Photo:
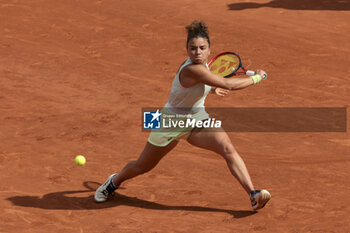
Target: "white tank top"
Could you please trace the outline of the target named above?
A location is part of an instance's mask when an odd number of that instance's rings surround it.
[[[211,86],[201,83],[199,83],[191,87],[187,88],[183,87],[180,82],[179,77],[180,73],[184,67],[193,63],[189,57],[181,66],[178,71],[173,81],[171,91],[168,100],[167,104],[164,106],[177,113],[182,113],[176,110],[183,108],[191,108],[190,113],[196,113],[197,111],[204,110],[204,105],[206,96],[207,96],[211,89]],[[209,70],[208,64],[207,67]]]

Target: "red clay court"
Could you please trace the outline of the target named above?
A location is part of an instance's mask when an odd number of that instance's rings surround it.
[[[179,66],[186,58],[186,33],[184,27],[195,19],[202,19],[208,24],[211,35],[212,56],[224,51],[234,51],[240,54],[247,69],[265,69],[270,78],[257,86],[231,93],[223,98],[212,95],[207,98],[206,107],[279,107],[348,107],[350,100],[349,74],[350,54],[350,1],[259,0],[255,2],[232,0],[129,1],[93,0],[62,0],[58,1],[30,0],[0,0],[0,232],[56,232],[284,232],[349,232],[350,138],[348,132],[230,132],[229,136],[246,163],[256,188],[267,188],[273,197],[266,207],[257,213],[252,211],[248,197],[237,181],[233,179],[222,158],[210,152],[195,148],[183,141],[150,172],[123,184],[115,198],[108,203],[96,204],[93,199],[94,190],[112,173],[120,170],[127,161],[137,158],[149,135],[141,130],[141,108],[161,106],[166,103],[173,78]],[[81,167],[75,165],[73,160],[77,154],[83,154],[87,160],[86,165]]]

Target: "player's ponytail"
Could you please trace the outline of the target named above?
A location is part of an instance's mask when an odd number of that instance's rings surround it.
[[[187,40],[186,47],[187,47],[190,40],[194,38],[200,38],[198,37],[204,38],[206,39],[210,48],[210,43],[208,26],[202,21],[194,20],[191,24],[187,25],[186,28],[188,34],[187,36]]]

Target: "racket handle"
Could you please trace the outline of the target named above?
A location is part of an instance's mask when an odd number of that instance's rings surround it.
[[[246,75],[251,76],[255,75],[255,71],[249,70],[247,70],[246,73]]]

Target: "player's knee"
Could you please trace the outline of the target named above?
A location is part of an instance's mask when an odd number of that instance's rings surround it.
[[[236,155],[237,155],[237,153],[233,145],[231,145],[233,144],[229,142],[222,145],[222,153],[223,157],[227,160],[232,161],[234,160]]]
[[[233,145],[231,144],[233,143],[228,142],[222,145],[222,151],[224,155],[230,155],[236,153],[236,151]]]

